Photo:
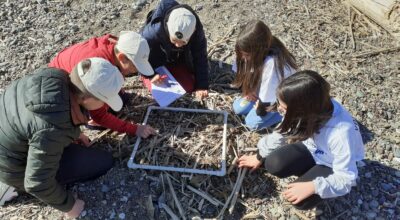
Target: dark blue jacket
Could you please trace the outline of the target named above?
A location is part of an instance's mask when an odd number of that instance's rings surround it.
[[[145,25],[141,31],[142,36],[147,40],[150,48],[150,52],[149,61],[154,69],[160,66],[163,66],[167,64],[181,62],[185,62],[190,69],[195,73],[195,89],[208,89],[208,71],[207,48],[207,44],[202,25],[199,18],[192,8],[186,5],[180,4],[173,0],[161,0],[161,1],[157,8],[152,11],[148,14],[147,20]],[[196,18],[196,28],[187,45],[178,49],[170,42],[169,35],[166,23],[168,19],[169,15],[172,10],[181,7],[186,8],[194,14]]]

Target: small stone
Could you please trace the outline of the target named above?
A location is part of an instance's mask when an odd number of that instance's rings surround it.
[[[79,186],[78,190],[81,192],[85,192],[87,190],[85,188],[81,186],[80,188]]]
[[[81,216],[81,217],[85,217],[87,213],[87,211],[86,210],[82,211]]]
[[[364,97],[364,93],[360,91],[357,91],[356,94],[356,96],[360,98]]]
[[[357,200],[358,205],[362,205],[363,203],[364,202],[360,199]]]
[[[377,197],[379,195],[379,191],[377,190],[372,190],[372,192],[371,192],[374,197]]]
[[[366,216],[368,219],[372,219],[376,218],[377,214],[374,212],[368,212],[367,211]]]
[[[102,185],[101,191],[104,193],[110,192],[109,191],[109,187],[106,185]]]
[[[121,213],[118,215],[119,219],[125,219],[125,213]]]
[[[120,201],[125,202],[129,201],[127,200],[129,199],[125,196],[123,196],[120,200]]]
[[[381,183],[381,186],[384,191],[388,191],[392,189],[392,186],[389,184],[385,183]]]
[[[400,148],[398,147],[396,147],[394,151],[394,156],[398,158],[400,158]]]
[[[362,204],[362,208],[365,212],[365,210],[369,210],[369,207],[368,202],[367,204],[366,202]]]
[[[79,26],[77,25],[72,25],[71,29],[72,29],[73,32],[78,32],[79,30]]]
[[[400,171],[396,171],[395,173],[396,177],[399,177],[400,179]],[[0,93],[1,93],[1,92],[0,91]]]
[[[292,215],[289,220],[300,220],[298,216],[296,215]]]
[[[380,207],[379,206],[379,205],[378,201],[374,200],[372,200],[369,204],[369,206],[373,209]]]
[[[365,172],[365,177],[367,178],[371,178],[372,176],[371,172],[367,172],[366,174]]]

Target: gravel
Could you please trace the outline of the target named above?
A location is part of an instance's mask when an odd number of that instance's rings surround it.
[[[275,34],[284,42],[296,57],[301,69],[313,69],[318,71],[331,83],[333,96],[347,108],[359,123],[366,147],[366,159],[358,165],[359,173],[358,184],[348,195],[335,199],[329,199],[310,212],[301,212],[311,218],[316,216],[320,219],[331,219],[340,215],[340,219],[400,219],[400,121],[399,83],[400,79],[400,51],[356,58],[355,55],[381,48],[389,48],[399,46],[399,42],[393,39],[384,31],[376,31],[366,28],[369,24],[357,15],[353,25],[353,30],[356,48],[351,48],[347,9],[340,1],[325,1],[309,0],[307,4],[300,1],[257,0],[253,1],[226,0],[201,2],[193,0],[189,0],[184,3],[191,5],[199,14],[204,26],[209,45],[217,43],[233,25],[239,26],[249,19],[256,18],[264,20]],[[46,65],[56,53],[67,46],[91,37],[109,33],[117,34],[123,30],[139,30],[143,23],[147,12],[156,5],[157,1],[144,1],[74,0],[52,1],[43,0],[31,1],[10,1],[0,0],[0,95],[12,81],[32,73],[36,69]],[[129,170],[125,165],[131,149],[125,149],[123,156],[118,154],[115,166],[108,174],[94,181],[77,184],[70,187],[86,202],[85,211],[81,214],[81,219],[152,219],[150,207],[145,205],[150,197],[154,206],[154,216],[159,219],[165,219],[167,215],[157,204],[157,199],[163,190],[161,185],[151,179],[158,178],[159,173],[140,170]],[[262,172],[254,172],[246,177],[254,181],[245,183],[243,200],[254,210],[263,210],[263,214],[277,218],[295,220],[299,218],[281,198],[280,194],[286,181],[281,181]],[[12,201],[0,210],[0,219],[10,219],[16,216],[28,219],[36,215],[40,219],[62,219],[62,214],[34,198],[25,194]],[[210,65],[212,82],[216,78],[218,70],[233,62],[234,40],[221,45],[211,56],[210,60],[217,62]],[[220,210],[205,203],[200,213],[205,216],[212,216]],[[244,208],[237,208],[236,213],[226,219],[239,219],[252,210]],[[141,86],[136,77],[128,80],[132,93]],[[254,194],[250,193],[256,186],[266,182],[270,183],[268,187]],[[116,153],[115,148],[99,145]],[[143,113],[137,112],[138,117]]]

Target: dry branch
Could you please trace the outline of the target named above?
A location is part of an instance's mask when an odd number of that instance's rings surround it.
[[[216,206],[224,205],[223,203],[216,199],[210,196],[206,193],[194,188],[195,187],[193,187],[189,185],[186,186],[186,187],[193,192],[202,197],[208,201],[212,204]]]
[[[170,175],[165,175],[167,180],[167,182],[169,186],[170,192],[172,195],[179,212],[182,218],[182,219],[186,220],[185,213],[179,200],[177,197],[174,189],[170,179],[169,176]]]

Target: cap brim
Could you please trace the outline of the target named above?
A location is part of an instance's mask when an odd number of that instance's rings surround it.
[[[154,71],[152,67],[148,61],[141,59],[133,59],[133,63],[134,63],[139,73],[141,73],[143,75],[150,76],[154,75]]]
[[[123,105],[123,103],[121,97],[119,95],[115,95],[117,96],[112,97],[107,100],[105,100],[103,101],[107,103],[106,104],[110,106],[113,110],[117,112],[120,111]]]

